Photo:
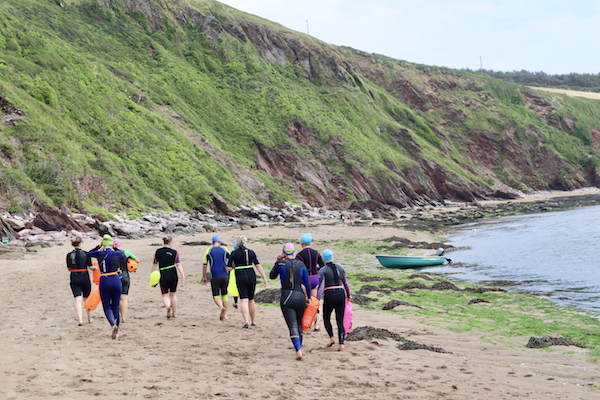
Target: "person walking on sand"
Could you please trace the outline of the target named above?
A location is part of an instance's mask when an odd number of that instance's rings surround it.
[[[210,265],[211,271],[211,286],[213,298],[215,303],[220,308],[220,321],[227,319],[228,301],[228,292],[229,274],[226,268],[229,256],[229,250],[221,245],[221,240],[218,234],[212,237],[212,247],[208,248],[204,256],[202,279],[203,284],[207,285],[208,281],[206,275],[208,265]]]
[[[74,248],[73,252],[68,253],[66,259],[67,267],[70,272],[70,285],[75,301],[75,307],[78,319],[79,326],[83,326],[82,311],[83,304],[91,292],[91,284],[88,271],[88,268],[95,269],[92,265],[91,261],[86,252],[81,249],[83,241],[81,237],[73,237],[70,242]],[[92,323],[91,310],[87,310],[88,323]]]
[[[128,310],[128,296],[130,285],[130,275],[127,266],[129,259],[137,260],[136,256],[129,251],[120,249],[121,245],[120,241],[118,239],[114,239],[115,250],[121,250],[125,254],[126,258],[125,260],[120,259],[120,269],[119,276],[121,280],[122,286],[122,293],[120,299],[120,318],[121,322],[125,322],[126,314]]]
[[[346,301],[346,297],[351,301],[351,295],[349,286],[344,269],[339,265],[333,263],[333,252],[328,249],[323,252],[323,258],[326,264],[319,272],[319,286],[317,296],[319,300],[323,297],[323,306],[324,322],[325,328],[330,337],[329,348],[335,344],[332,325],[330,320],[332,311],[335,310],[338,330],[339,346],[339,351],[344,351],[344,345],[345,331],[343,323]]]
[[[243,237],[237,237],[235,244],[237,249],[231,252],[227,268],[229,271],[234,270],[240,299],[240,306],[244,322],[243,328],[248,328],[250,322],[252,326],[256,326],[255,321],[256,307],[254,299],[256,284],[256,274],[253,267],[255,265],[263,279],[263,287],[267,286],[266,276],[264,271],[256,256],[255,252],[245,246],[247,238]]]
[[[310,292],[310,296],[316,296],[319,282],[319,270],[325,265],[322,256],[318,251],[311,248],[311,244],[313,240],[311,233],[305,233],[301,238],[302,250],[296,254],[296,259],[300,261],[305,265],[308,272],[311,290]],[[319,331],[318,322],[318,318],[320,310],[318,310],[313,325],[314,331]]]
[[[341,212],[340,217],[340,221],[343,226],[345,223],[345,216],[344,212]]]
[[[173,239],[170,234],[162,238],[165,247],[156,250],[152,270],[152,272],[158,268],[160,272],[160,285],[163,303],[167,311],[167,319],[174,318],[177,316],[177,299],[176,292],[178,284],[178,271],[181,276],[182,283],[185,283],[185,275],[180,261],[178,252],[171,247]]]
[[[349,219],[350,217],[350,223],[353,228],[354,226],[355,220],[355,216],[354,212],[351,212]]]
[[[104,235],[99,250],[95,250],[88,252],[88,256],[97,259],[100,271],[99,292],[105,315],[112,328],[112,339],[118,338],[118,331],[120,323],[120,315],[119,311],[120,299],[122,292],[122,285],[118,275],[121,260],[126,260],[127,258],[123,252],[114,250],[114,241],[110,235]]]
[[[306,294],[311,292],[311,287],[306,267],[302,262],[294,258],[294,253],[295,249],[293,243],[286,243],[283,247],[283,258],[277,261],[270,272],[269,277],[275,280],[279,275],[281,282],[281,294],[280,305],[282,312],[290,333],[290,337],[296,352],[296,357],[299,361],[303,357],[301,349],[303,336],[302,333],[302,320],[306,306],[310,304],[310,297]]]

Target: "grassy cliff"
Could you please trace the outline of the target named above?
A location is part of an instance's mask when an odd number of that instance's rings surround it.
[[[3,0],[0,6],[0,207],[19,212],[46,203],[89,211],[108,209],[137,213],[149,208],[191,209],[220,203],[304,201],[331,206],[346,206],[354,201],[372,201],[397,205],[434,203],[447,199],[468,201],[515,189],[571,189],[596,183],[600,136],[600,102],[535,92],[518,85],[461,71],[428,67],[330,45],[210,0]]]

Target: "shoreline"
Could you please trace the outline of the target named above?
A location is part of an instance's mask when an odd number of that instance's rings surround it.
[[[365,296],[377,299],[368,306],[355,305],[354,327],[370,326],[388,330],[413,342],[449,351],[445,354],[427,350],[400,350],[396,341],[389,339],[349,340],[343,354],[325,347],[328,339],[321,322],[321,331],[305,333],[303,362],[296,362],[285,323],[278,306],[257,306],[257,328],[243,331],[240,311],[230,309],[228,320],[221,323],[208,286],[199,284],[206,245],[184,245],[211,240],[212,232],[189,235],[176,235],[174,246],[180,253],[188,282],[179,286],[179,317],[167,321],[158,290],[148,285],[151,262],[159,238],[121,239],[123,247],[142,259],[138,271],[132,275],[128,319],[121,327],[118,340],[112,340],[100,306],[94,313],[95,322],[78,328],[64,258],[71,246],[56,245],[25,254],[21,260],[0,260],[0,266],[12,290],[0,292],[3,341],[0,346],[5,361],[0,367],[0,397],[11,399],[32,399],[56,396],[67,399],[105,397],[118,399],[131,397],[187,399],[192,398],[280,398],[295,399],[306,398],[306,376],[311,376],[311,388],[323,399],[346,398],[494,399],[509,398],[580,399],[598,395],[600,366],[592,360],[598,358],[597,350],[560,345],[544,350],[524,348],[529,336],[519,332],[536,332],[536,337],[561,335],[572,321],[577,321],[579,333],[600,326],[580,312],[562,312],[539,297],[497,292],[474,293],[465,291],[420,289],[371,291]],[[394,274],[395,282],[362,282],[355,276],[360,273],[391,276],[393,271],[373,268],[378,261],[368,251],[383,243],[381,239],[397,236],[416,242],[431,242],[442,233],[439,229],[416,230],[396,227],[393,220],[375,219],[370,226],[344,226],[332,221],[297,223],[218,232],[229,247],[237,236],[246,235],[267,272],[281,250],[282,240],[298,240],[304,232],[311,231],[318,251],[330,246],[340,264],[347,264],[354,296],[363,285],[400,287],[406,281],[419,281],[429,288],[445,278],[407,278],[418,271]],[[381,306],[393,298],[422,308],[399,305],[392,311],[381,311]],[[477,297],[491,303],[466,304]],[[268,289],[279,288],[279,281],[269,281]],[[96,241],[85,241],[84,248],[92,248]],[[414,249],[405,251],[426,252],[431,249]]]

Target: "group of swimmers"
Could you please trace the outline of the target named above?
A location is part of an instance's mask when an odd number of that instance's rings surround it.
[[[343,351],[345,332],[343,320],[347,300],[351,300],[351,293],[344,269],[333,262],[333,251],[325,250],[322,255],[311,247],[312,235],[308,232],[301,237],[302,249],[296,255],[293,243],[286,243],[269,274],[270,279],[280,278],[282,288],[280,305],[298,359],[302,358],[302,341],[303,337],[302,320],[306,308],[311,302],[311,296],[323,301],[323,319],[325,328],[330,338],[329,346],[333,346],[335,342],[330,314],[335,311],[338,330],[339,351]],[[99,288],[100,296],[105,315],[111,326],[111,337],[117,339],[120,323],[127,311],[127,297],[129,286],[129,277],[126,266],[127,260],[136,256],[119,248],[121,243],[105,234],[100,245],[88,252],[81,250],[82,240],[78,237],[72,238],[73,251],[67,255],[67,265],[71,273],[71,285],[80,326],[82,322],[82,304],[90,294],[91,286],[87,269],[100,270]],[[207,274],[209,266],[211,275],[210,281],[213,299],[220,311],[219,319],[226,320],[230,294],[234,296],[234,302],[239,297],[244,329],[255,326],[256,306],[254,299],[257,280],[256,269],[262,277],[263,286],[267,287],[267,277],[254,251],[246,247],[247,238],[237,237],[232,253],[222,245],[219,235],[213,235],[212,245],[205,253],[202,272],[202,281],[206,286],[209,280]],[[185,277],[178,253],[171,245],[173,238],[166,235],[163,239],[164,247],[156,250],[152,271],[159,270],[162,299],[167,312],[167,318],[176,318],[178,271],[183,283]],[[315,331],[319,331],[317,315],[312,326]],[[92,322],[90,311],[88,311],[88,322]],[[98,262],[93,264],[91,258],[96,258]]]

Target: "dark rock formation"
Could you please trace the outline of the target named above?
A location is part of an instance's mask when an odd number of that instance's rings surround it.
[[[377,339],[391,339],[397,341],[406,342],[406,339],[401,336],[386,329],[380,328],[375,328],[371,326],[362,326],[354,329],[346,336],[345,340],[350,341],[370,340]]]
[[[586,347],[584,345],[562,337],[543,337],[539,338],[535,337],[531,337],[525,347],[532,348],[543,348],[553,346],[571,346],[571,345],[582,348]]]
[[[42,205],[40,211],[33,221],[33,225],[45,231],[68,231],[75,230],[81,232],[88,232],[90,228],[70,217],[65,213],[57,209],[47,205]]]

